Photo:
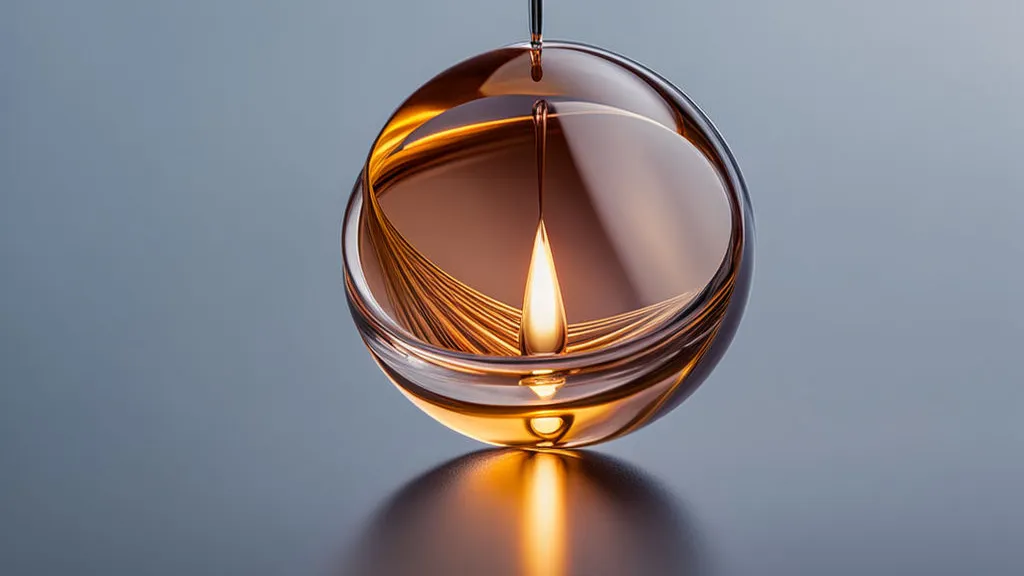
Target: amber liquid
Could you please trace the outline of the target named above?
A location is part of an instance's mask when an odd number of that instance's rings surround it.
[[[659,125],[597,105],[578,102],[552,102],[548,120],[543,221],[550,242],[569,325],[568,352],[584,351],[652,329],[687,305],[718,270],[726,251],[730,230],[729,206],[716,173],[697,149]],[[395,154],[396,163],[378,183],[378,211],[368,213],[366,266],[371,285],[401,323],[421,339],[446,348],[479,354],[519,355],[523,293],[540,214],[532,99],[524,103],[512,97],[488,104],[500,110],[524,106],[523,115],[479,120],[432,134]],[[485,119],[497,110],[477,110]]]

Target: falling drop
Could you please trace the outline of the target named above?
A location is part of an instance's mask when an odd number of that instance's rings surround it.
[[[522,323],[520,334],[521,353],[525,355],[548,354],[560,354],[565,350],[567,338],[567,323],[561,294],[545,227],[541,220],[536,233],[524,298]]]
[[[548,108],[546,100],[538,100],[533,109],[537,156],[539,218],[532,251],[524,296],[520,333],[520,350],[523,355],[546,354],[559,354],[565,351],[568,338],[568,325],[554,261],[544,221],[544,193],[543,189]]]
[[[530,53],[531,67],[531,79],[535,82],[541,81],[543,77],[543,72],[541,55],[541,49],[539,48],[532,48]]]

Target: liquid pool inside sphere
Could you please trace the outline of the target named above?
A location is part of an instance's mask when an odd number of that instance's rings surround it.
[[[705,116],[676,88],[636,63],[599,49],[570,43],[545,43],[542,50],[529,44],[501,48],[464,61],[427,82],[399,107],[374,143],[350,201],[342,239],[348,297],[362,337],[386,374],[411,401],[447,426],[488,443],[539,448],[579,446],[605,440],[640,427],[674,407],[701,382],[729,344],[745,305],[752,259],[752,216],[741,177],[726,146]]]

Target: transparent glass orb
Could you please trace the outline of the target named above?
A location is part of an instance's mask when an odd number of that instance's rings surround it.
[[[679,90],[639,64],[591,46],[547,41],[540,52],[525,43],[487,52],[460,63],[427,82],[398,108],[374,143],[348,205],[342,240],[347,293],[359,331],[384,372],[413,403],[447,426],[487,443],[526,447],[573,447],[601,441],[635,430],[669,411],[698,386],[721,357],[735,332],[747,298],[753,253],[753,221],[743,180],[729,150],[704,114]]]

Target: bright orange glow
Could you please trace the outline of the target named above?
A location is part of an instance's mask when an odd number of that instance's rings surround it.
[[[531,385],[530,388],[539,398],[544,399],[552,398],[557,391],[559,386],[554,384],[542,384],[540,385]]]
[[[533,373],[534,375],[522,378],[518,384],[527,386],[541,399],[545,400],[553,397],[558,390],[565,382],[565,378],[560,376],[554,376],[551,370],[538,370]]]
[[[564,424],[563,418],[556,416],[550,417],[536,417],[531,420],[531,427],[538,435],[545,436],[549,436],[557,434],[562,428]]]
[[[566,536],[565,470],[564,464],[557,455],[539,453],[531,456],[526,469],[526,505],[523,510],[522,529],[522,551],[523,573],[529,576],[547,576],[567,573],[565,556]]]
[[[520,334],[520,346],[522,354],[559,354],[565,350],[568,337],[568,326],[555,266],[544,224],[542,220],[538,225],[534,243],[524,296],[523,311]]]

